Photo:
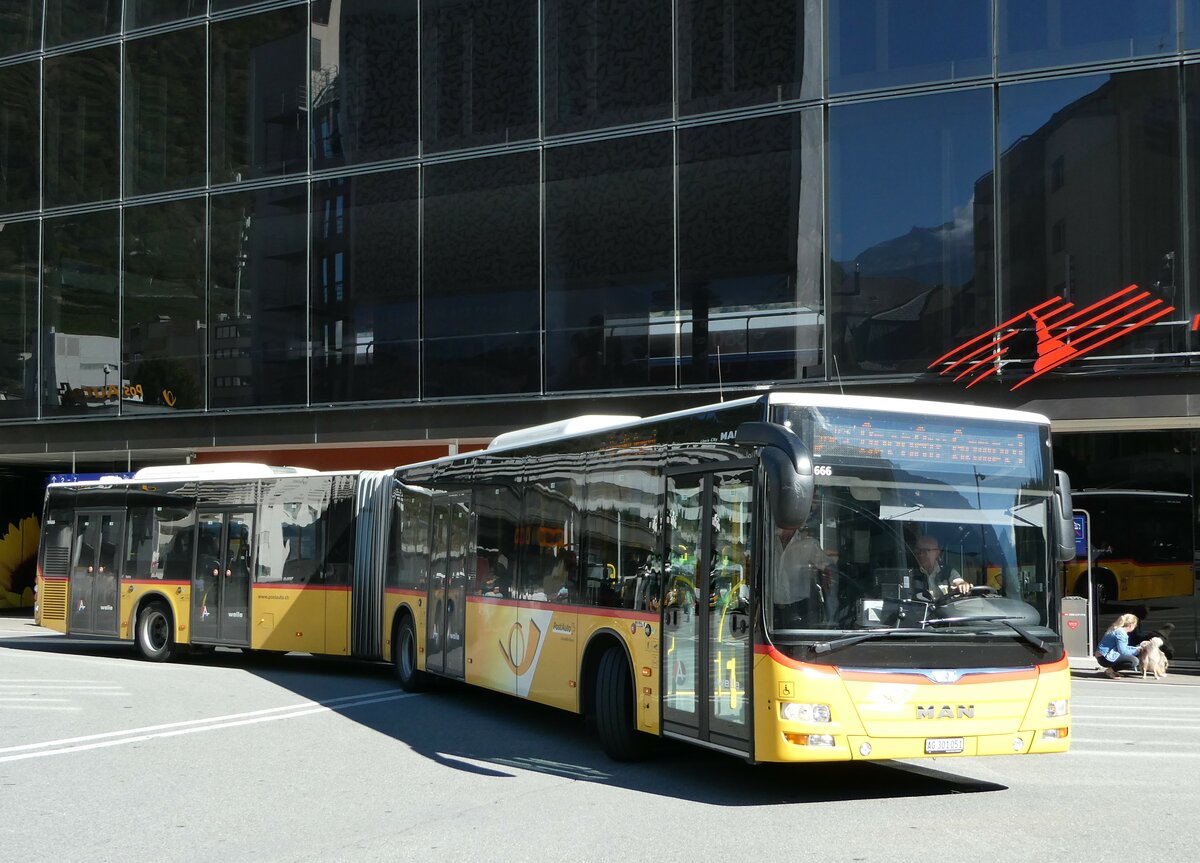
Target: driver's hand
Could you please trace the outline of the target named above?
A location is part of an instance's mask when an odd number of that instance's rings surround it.
[[[956,593],[964,595],[970,593],[974,585],[960,578],[950,582],[949,587],[950,592]]]

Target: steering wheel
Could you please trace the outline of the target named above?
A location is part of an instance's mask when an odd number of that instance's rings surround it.
[[[943,606],[956,600],[974,597],[982,597],[986,596],[997,595],[998,591],[987,585],[976,585],[965,593],[961,593],[954,591],[946,593],[935,601],[935,605],[939,606]]]

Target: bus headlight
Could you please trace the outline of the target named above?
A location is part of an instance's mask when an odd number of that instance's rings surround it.
[[[1046,712],[1046,717],[1056,717],[1069,715],[1069,699],[1059,699],[1048,702]]]
[[[819,704],[788,702],[780,702],[780,714],[782,719],[793,722],[812,723],[827,723],[831,721],[831,712],[829,706],[825,704]]]

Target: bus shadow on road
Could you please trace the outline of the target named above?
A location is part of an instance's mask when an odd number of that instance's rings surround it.
[[[861,762],[822,764],[749,764],[737,757],[669,740],[656,741],[647,760],[636,763],[617,763],[605,755],[592,728],[580,716],[498,693],[440,680],[432,691],[411,696],[396,688],[396,699],[332,709],[351,720],[386,736],[446,768],[498,779],[510,778],[524,771],[619,787],[677,799],[727,806],[753,806],[947,795],[1007,790],[1004,785],[956,774],[945,760],[936,769],[902,762]],[[363,665],[311,657],[250,657],[246,667],[261,677],[318,703],[329,696],[329,685],[343,679],[351,665],[356,680],[372,683],[372,691],[395,685],[390,667]]]

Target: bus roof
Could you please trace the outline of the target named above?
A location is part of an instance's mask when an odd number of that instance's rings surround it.
[[[310,468],[275,466],[257,463],[228,462],[224,463],[167,465],[141,468],[131,477],[113,475],[81,482],[52,483],[50,485],[75,486],[126,484],[153,482],[179,482],[213,480],[244,480],[294,476],[316,475],[322,472]]]
[[[911,413],[918,413],[947,417],[959,417],[969,419],[988,419],[1049,425],[1051,421],[1044,415],[1018,410],[957,403],[884,397],[784,391],[770,393],[770,403],[775,404],[867,410],[873,409]]]
[[[766,399],[773,405],[789,405],[862,410],[877,410],[945,417],[1028,423],[1049,426],[1051,420],[1040,414],[1010,409],[944,402],[883,397],[797,391],[777,391],[764,388],[761,394],[644,417],[612,415],[584,415],[503,433],[495,437],[486,449],[433,459],[402,466],[406,468],[442,463],[449,463],[554,440],[563,440],[599,431],[664,421],[696,414],[742,406]]]

